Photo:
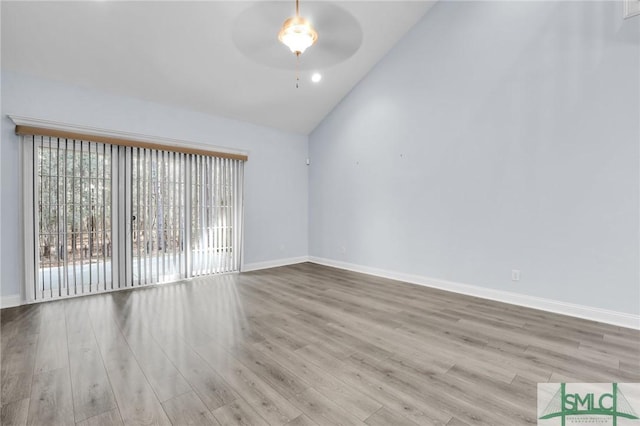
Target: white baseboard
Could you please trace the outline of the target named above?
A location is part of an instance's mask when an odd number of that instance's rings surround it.
[[[631,314],[564,302],[521,294],[421,276],[380,269],[329,259],[310,256],[296,257],[244,264],[240,271],[246,272],[308,262],[390,279],[467,295],[560,314],[610,324],[622,327],[640,330],[640,316]],[[5,308],[17,306],[23,304],[21,296],[17,294],[0,298],[0,308]]]
[[[308,261],[313,263],[410,283],[501,302],[555,313],[600,322],[633,329],[640,329],[640,316],[636,315],[559,301],[510,292],[454,282],[374,268],[335,260],[310,256]]]
[[[15,294],[17,295],[5,296],[1,297],[0,300],[0,308],[6,308],[18,306],[22,304],[22,299],[20,294]]]
[[[246,272],[277,267],[291,265],[310,261],[306,255],[298,257],[279,259],[268,261],[259,262],[244,264],[241,268],[241,272]]]

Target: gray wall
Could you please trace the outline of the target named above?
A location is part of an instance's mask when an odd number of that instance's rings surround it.
[[[623,21],[620,2],[439,2],[309,136],[311,163],[309,179],[310,255],[381,269],[431,277],[633,314],[640,314],[639,253],[640,17]],[[511,282],[511,269],[522,270],[521,282]]]
[[[2,211],[0,251],[1,297],[19,294],[22,280],[22,240],[21,175],[18,137],[14,134],[14,126],[5,114],[12,114],[87,126],[158,136],[244,150],[248,151],[249,159],[245,168],[245,227],[244,264],[307,255],[308,247],[307,235],[308,177],[305,161],[308,154],[307,137],[154,103],[112,95],[2,71],[2,142],[0,146],[1,176],[0,200]]]

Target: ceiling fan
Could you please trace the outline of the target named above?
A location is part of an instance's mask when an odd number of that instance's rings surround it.
[[[292,15],[294,10],[291,2],[271,1],[254,2],[238,15],[232,30],[232,40],[241,53],[251,60],[267,67],[292,70],[296,65],[296,60],[300,57],[299,70],[320,70],[345,61],[358,51],[362,43],[362,30],[358,21],[351,13],[335,3],[326,1],[304,2],[302,9],[304,18],[298,13],[283,23],[284,18]],[[304,41],[304,48],[297,45],[288,49],[284,48],[280,40],[286,37],[287,22],[291,26],[309,24],[315,33]],[[300,56],[309,45],[314,45],[301,58]]]

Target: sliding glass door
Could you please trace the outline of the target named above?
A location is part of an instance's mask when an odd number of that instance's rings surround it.
[[[27,293],[28,300],[42,300],[165,282],[207,274],[236,271],[240,268],[241,238],[243,161],[199,155],[40,136],[25,136],[24,163],[25,248]]]
[[[34,224],[37,232],[35,238],[36,255],[33,260],[38,264],[36,278],[39,283],[37,295],[42,298],[90,292],[103,288],[112,280],[111,271],[111,149],[107,150],[105,145],[81,141],[60,141],[41,137],[33,140],[34,148],[33,164],[34,176]]]
[[[173,281],[185,276],[186,267],[185,244],[186,234],[185,230],[186,168],[189,160],[185,154],[133,148],[129,150],[131,154],[131,170],[132,178],[130,206],[131,214],[131,234],[127,240],[131,262],[130,266],[133,282],[139,284],[147,284],[160,282]]]

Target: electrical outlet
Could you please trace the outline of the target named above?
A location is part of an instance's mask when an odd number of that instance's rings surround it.
[[[514,270],[516,269],[512,270],[511,277],[512,281],[519,281],[520,279],[520,270]]]

